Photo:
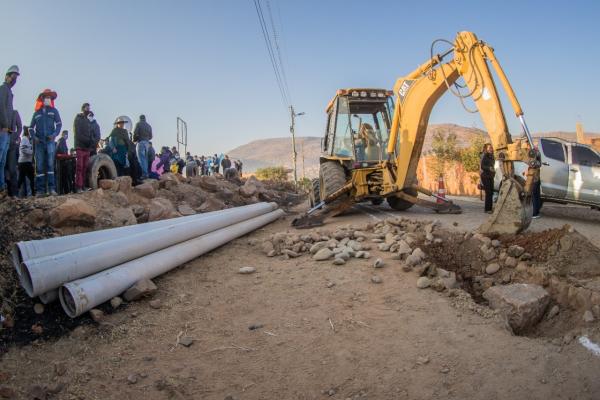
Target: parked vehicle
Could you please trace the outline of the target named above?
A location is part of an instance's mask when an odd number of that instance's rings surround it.
[[[542,166],[540,171],[541,185],[541,196],[543,201],[588,205],[596,209],[600,209],[600,154],[590,146],[557,138],[539,138],[538,142],[542,160]],[[525,177],[527,169],[526,164],[515,162],[515,174]],[[496,170],[495,188],[498,189],[502,175],[497,161]]]

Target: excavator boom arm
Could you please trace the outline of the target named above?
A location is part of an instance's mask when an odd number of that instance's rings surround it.
[[[469,92],[462,97],[471,97],[477,107],[490,138],[498,159],[502,160],[503,173],[505,177],[512,178],[514,173],[513,161],[530,161],[532,144],[531,136],[523,117],[523,112],[514,92],[491,47],[481,41],[472,32],[459,32],[452,48],[443,55],[435,56],[406,76],[398,79],[394,87],[396,98],[395,110],[387,149],[388,157],[391,161],[398,140],[400,150],[395,160],[396,168],[396,189],[400,190],[416,186],[416,172],[423,145],[431,111],[439,98],[449,90],[461,76],[464,80]],[[515,114],[522,124],[527,140],[513,142],[509,132],[499,94],[489,64],[493,67],[510,101]],[[531,182],[538,177],[533,169],[519,196],[524,199],[531,190]],[[527,217],[519,214],[519,231],[529,224]],[[453,52],[453,59],[444,63],[443,59]]]

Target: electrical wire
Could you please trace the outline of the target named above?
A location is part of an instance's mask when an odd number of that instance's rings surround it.
[[[286,108],[291,105],[288,93],[286,90],[286,84],[284,83],[282,73],[276,57],[275,51],[270,37],[269,30],[266,23],[260,0],[253,0],[257,14],[263,37],[268,52],[269,58],[275,77],[276,82],[281,96],[282,103]]]
[[[272,13],[271,5],[269,0],[267,0],[266,3],[272,29],[273,37],[273,41],[275,44],[275,49],[276,51],[282,78],[289,102],[292,103],[292,101],[287,79],[287,75],[286,75],[283,61],[281,53],[281,49],[279,43],[279,38],[281,37],[277,32],[276,25],[275,25]],[[279,13],[280,22],[281,24],[281,17]]]

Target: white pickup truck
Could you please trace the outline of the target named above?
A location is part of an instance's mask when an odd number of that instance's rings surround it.
[[[570,203],[590,206],[596,209],[600,209],[600,154],[589,146],[556,138],[539,138],[539,148],[541,155],[542,166],[540,171],[541,181],[541,196],[543,201],[562,203]],[[525,177],[527,166],[523,163],[515,163],[515,172]],[[501,171],[497,160],[496,167],[495,189],[499,187],[501,176]]]

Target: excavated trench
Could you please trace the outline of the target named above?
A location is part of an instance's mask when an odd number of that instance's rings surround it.
[[[427,255],[427,260],[437,267],[454,272],[459,287],[468,292],[476,303],[482,306],[489,306],[482,293],[491,286],[513,283],[527,283],[540,285],[550,294],[551,300],[544,317],[536,326],[519,334],[524,336],[546,338],[571,338],[583,332],[600,340],[600,330],[597,313],[600,309],[600,250],[594,246],[582,235],[566,226],[560,229],[552,229],[541,232],[528,232],[524,234],[496,237],[500,244],[496,251],[501,256],[486,262],[481,251],[482,241],[472,236],[466,239],[464,232],[436,230],[434,235],[443,239],[440,243],[420,244]],[[512,245],[521,246],[525,252],[518,261],[518,266],[509,267],[504,264],[502,253]],[[498,263],[501,267],[496,273],[488,274],[485,270],[490,263]],[[595,322],[585,322],[582,317],[585,312],[592,311],[596,316]],[[548,313],[556,304],[561,311],[550,319]]]

